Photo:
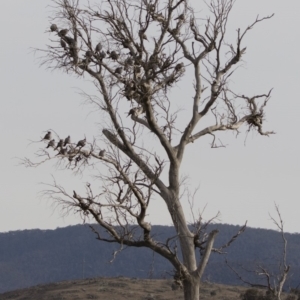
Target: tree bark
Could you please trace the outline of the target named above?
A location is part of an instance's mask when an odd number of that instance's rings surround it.
[[[188,280],[183,281],[184,297],[185,300],[199,300],[200,294],[200,281],[198,278],[192,277]]]

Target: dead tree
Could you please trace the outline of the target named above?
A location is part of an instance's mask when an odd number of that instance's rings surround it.
[[[102,185],[102,192],[96,193],[88,184],[86,195],[81,195],[75,191],[71,194],[54,182],[54,188],[44,192],[50,197],[62,204],[68,210],[73,208],[90,217],[106,230],[111,238],[106,238],[98,232],[98,239],[107,242],[118,243],[122,246],[147,247],[167,259],[174,266],[176,282],[183,286],[185,299],[198,300],[200,280],[212,250],[217,231],[202,235],[203,224],[198,220],[195,232],[189,227],[182,207],[180,169],[186,148],[200,138],[208,135],[212,136],[212,147],[219,147],[214,136],[219,131],[237,131],[244,125],[247,130],[255,130],[261,135],[268,136],[274,132],[263,130],[266,106],[272,92],[248,96],[232,91],[229,85],[229,80],[247,52],[243,40],[248,31],[262,21],[272,17],[257,18],[244,30],[237,29],[235,41],[231,43],[227,41],[227,24],[235,0],[212,0],[207,2],[205,15],[199,16],[185,0],[144,1],[113,0],[95,1],[94,5],[90,1],[68,0],[53,0],[54,12],[49,25],[51,42],[46,49],[37,49],[42,55],[42,65],[82,76],[89,76],[98,88],[99,98],[87,95],[87,99],[98,107],[108,118],[110,125],[102,130],[106,145],[106,151],[95,142],[85,140],[55,147],[59,154],[53,155],[52,148],[42,149],[38,154],[41,159],[38,163],[25,158],[24,163],[32,167],[56,158],[61,166],[71,168],[78,173],[85,165],[101,164],[101,173],[98,177]],[[152,199],[160,199],[165,202],[177,234],[163,244],[156,241],[151,232],[151,225],[147,220],[147,210]],[[193,96],[183,100],[187,114],[184,127],[179,119],[181,113],[171,92],[181,87],[187,73],[194,77],[190,87],[184,86]],[[210,126],[201,125],[204,118],[212,121]],[[196,249],[201,251],[201,259],[197,262]],[[142,236],[138,236],[137,227],[143,231]],[[149,134],[152,138],[150,145],[148,140]],[[57,136],[58,140],[65,138]]]
[[[278,220],[270,215],[271,219],[278,229],[280,233],[282,244],[281,256],[278,260],[278,272],[271,271],[265,266],[260,263],[257,264],[255,270],[246,270],[249,272],[254,273],[257,277],[262,278],[265,284],[255,284],[248,281],[243,278],[239,273],[239,272],[230,266],[226,260],[226,262],[229,267],[238,277],[241,281],[253,287],[266,288],[268,294],[273,298],[271,299],[281,300],[282,291],[288,275],[290,268],[287,262],[287,240],[285,236],[284,228],[284,224],[277,204],[275,204],[275,207],[278,218]]]

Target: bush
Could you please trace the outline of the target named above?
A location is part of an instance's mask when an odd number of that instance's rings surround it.
[[[272,292],[270,291],[266,291],[265,295],[261,292],[255,289],[249,289],[244,292],[246,293],[242,293],[240,296],[241,299],[244,300],[272,300],[276,299]]]

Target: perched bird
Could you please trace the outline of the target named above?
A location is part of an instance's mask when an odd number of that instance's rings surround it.
[[[50,29],[52,32],[57,31],[58,31],[58,28],[56,24],[52,24],[50,27]]]
[[[159,22],[164,22],[165,20],[165,18],[164,18],[162,13],[158,13],[160,14],[155,14],[153,15],[153,19]]]
[[[65,138],[63,146],[67,146],[66,145],[71,143],[71,140],[70,135],[66,138]]]
[[[66,155],[68,151],[67,147],[65,148],[61,148],[58,154],[56,154],[56,156],[59,155]]]
[[[100,42],[96,45],[95,50],[95,52],[98,53],[102,50],[102,45]]]
[[[116,53],[116,51],[112,51],[110,54],[110,58],[114,60],[117,60],[119,58],[119,54]]]
[[[184,21],[185,17],[185,15],[183,14],[181,14],[176,18],[173,20],[177,20]]]
[[[179,29],[180,28],[176,27],[172,29],[171,28],[170,33],[174,35],[178,35],[179,33]]]
[[[99,55],[100,59],[104,59],[106,57],[106,53],[103,51],[101,51]]]
[[[62,48],[64,48],[65,51],[67,49],[67,45],[64,40],[61,39],[60,43]]]
[[[85,138],[82,140],[78,141],[77,146],[76,144],[76,148],[79,147],[81,148],[85,146],[86,144],[86,138]]]
[[[136,107],[131,109],[128,114],[127,117],[131,115],[135,116],[136,117],[137,117],[144,112],[144,108],[142,106],[140,107]]]
[[[59,31],[58,35],[62,37],[66,36],[66,35],[69,31],[69,29],[63,29]]]
[[[92,58],[93,54],[93,52],[89,50],[87,52],[86,50],[85,57],[88,58]]]
[[[121,42],[123,47],[125,48],[129,48],[130,44],[130,41],[127,39],[125,39],[125,40]]]
[[[116,74],[117,74],[121,75],[123,70],[123,67],[117,67],[114,72]]]
[[[58,148],[62,148],[64,143],[64,140],[62,139],[60,139],[55,149],[53,150],[57,150]]]
[[[51,140],[48,144],[46,148],[52,147],[53,149],[55,146],[55,139]]]
[[[55,140],[53,139],[51,140],[50,140],[46,148],[53,147],[54,148],[56,144],[55,145]]]
[[[52,134],[51,130],[50,132],[49,130],[45,136],[44,136],[43,140],[51,140]]]
[[[104,149],[102,150],[100,150],[99,155],[100,157],[104,157],[104,156],[106,152],[106,150]]]
[[[74,39],[68,36],[65,36],[64,39],[65,42],[69,45],[73,47],[74,45],[75,47],[75,43],[76,44]]]
[[[184,63],[178,63],[175,67],[175,71],[178,72],[181,70],[183,70],[184,66]]]
[[[134,90],[130,89],[126,90],[125,90],[124,96],[128,99],[127,100],[131,101],[134,97],[136,93]]]
[[[132,58],[130,57],[128,57],[125,61],[125,65],[128,66],[133,66],[134,64],[134,62]]]
[[[153,71],[156,71],[159,67],[157,63],[153,63],[150,65]]]
[[[155,5],[153,4],[149,4],[147,7],[148,11],[150,12],[154,12],[155,10]]]

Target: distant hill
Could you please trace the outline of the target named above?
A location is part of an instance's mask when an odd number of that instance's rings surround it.
[[[141,278],[169,278],[173,268],[166,260],[146,249],[134,248],[125,248],[111,264],[113,251],[120,249],[118,245],[104,243],[97,240],[95,235],[87,225],[78,225],[52,230],[34,230],[14,231],[6,233],[0,233],[0,293],[11,290],[23,288],[39,284],[86,278],[123,276]],[[245,232],[226,250],[226,259],[237,269],[241,264],[248,269],[252,268],[257,262],[275,271],[278,266],[278,259],[281,254],[282,241],[278,232],[271,230],[247,228]],[[225,254],[214,254],[211,257],[203,279],[213,282],[234,285],[241,285],[240,281],[224,262]],[[291,266],[290,275],[286,287],[296,287],[300,282],[300,234],[285,234],[288,241],[288,262]],[[215,224],[209,229],[218,228],[220,232],[216,240],[216,247],[226,242],[238,231],[239,227],[225,224]],[[164,241],[166,237],[174,235],[173,227],[161,226],[153,226],[153,230],[156,239]],[[252,273],[243,271],[246,279],[258,282]]]

